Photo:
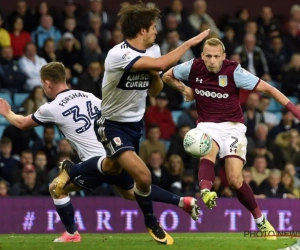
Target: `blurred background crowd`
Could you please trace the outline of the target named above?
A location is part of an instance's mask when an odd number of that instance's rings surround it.
[[[103,65],[107,52],[124,39],[117,21],[116,13],[107,12],[101,0],[87,0],[86,9],[81,10],[74,0],[66,0],[62,9],[53,9],[50,2],[40,1],[36,9],[29,8],[25,0],[19,0],[11,14],[0,10],[0,97],[5,98],[18,114],[27,115],[33,113],[48,100],[44,95],[40,80],[39,71],[42,66],[51,61],[62,61],[66,67],[68,88],[89,91],[101,99],[101,88],[104,69]],[[248,8],[236,9],[236,14],[218,23],[211,17],[205,0],[194,0],[191,13],[186,12],[183,0],[170,0],[170,6],[162,10],[162,18],[157,21],[157,42],[161,47],[161,53],[165,54],[175,49],[185,41],[201,31],[210,28],[209,38],[216,37],[223,41],[228,59],[239,62],[243,67],[283,92],[300,108],[299,100],[300,96],[300,5],[291,5],[289,16],[277,17],[270,6],[263,6],[255,13],[250,14]],[[249,183],[258,199],[271,197],[296,199],[300,197],[300,125],[290,111],[284,109],[272,99],[254,92],[240,91],[240,100],[243,108],[248,141],[247,160],[243,173],[245,181]],[[145,128],[139,154],[152,173],[153,184],[183,196],[199,196],[197,173],[199,159],[193,158],[186,153],[183,147],[183,139],[188,130],[196,126],[197,112],[194,103],[185,103],[181,94],[166,86],[157,98],[148,98],[146,113],[144,119]],[[50,125],[23,131],[10,125],[1,116],[0,121],[0,196],[31,196],[48,195],[48,185],[58,174],[58,163],[65,158],[76,162],[80,160],[67,141],[59,133],[56,127]],[[234,192],[229,186],[226,178],[222,161],[217,160],[215,169],[216,177],[213,187],[219,197],[230,197],[235,196]],[[72,193],[81,196],[92,195],[117,196],[112,187],[104,185],[93,193],[87,192]],[[189,60],[201,54],[202,43],[187,52],[179,63]]]

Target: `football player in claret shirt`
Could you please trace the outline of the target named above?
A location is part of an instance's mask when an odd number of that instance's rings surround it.
[[[246,160],[246,154],[247,140],[245,134],[247,129],[243,122],[243,115],[239,99],[239,89],[254,90],[265,94],[273,98],[288,109],[299,119],[300,117],[300,110],[292,104],[287,97],[264,81],[242,68],[240,64],[226,59],[225,48],[222,42],[216,38],[210,38],[204,44],[201,59],[193,59],[176,66],[165,73],[163,77],[163,81],[184,94],[186,100],[189,101],[195,100],[198,114],[197,127],[209,133],[213,139],[213,146],[211,151],[206,155],[200,159],[198,177],[202,199],[208,208],[213,208],[216,204],[217,193],[210,191],[215,177],[214,166],[217,154],[225,163],[226,174],[230,185],[235,189],[238,200],[250,211],[259,229],[265,232],[275,231],[271,224],[265,218],[260,209],[248,184],[243,181],[242,170]],[[180,81],[189,81],[191,85],[190,89]],[[276,240],[276,236],[267,238]]]

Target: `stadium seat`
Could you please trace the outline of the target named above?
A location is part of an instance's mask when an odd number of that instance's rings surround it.
[[[189,109],[190,107],[193,102],[186,102],[184,100],[180,107],[184,109]]]
[[[299,99],[296,97],[292,96],[288,96],[288,97],[293,104],[295,104],[299,103]]]
[[[182,111],[172,111],[172,117],[175,124],[176,126],[178,123],[179,118],[182,113]]]
[[[34,128],[34,129],[38,136],[42,139],[43,137],[44,127],[42,126],[38,126]]]
[[[0,125],[0,138],[2,138],[3,133],[6,127],[7,126]]]
[[[13,104],[14,108],[18,108],[22,105],[25,100],[29,95],[28,93],[18,93],[14,94],[14,102]]]
[[[267,111],[273,111],[274,112],[279,111],[277,105],[276,101],[272,98],[270,99],[270,103],[268,107]]]
[[[12,107],[12,98],[10,94],[6,93],[0,93],[0,98],[1,98],[5,99]]]
[[[57,126],[54,127],[55,135],[54,137],[55,141],[59,141],[65,137],[61,134],[61,133],[57,127]]]
[[[282,112],[280,111],[281,112],[276,112],[275,114],[279,121],[282,119]]]

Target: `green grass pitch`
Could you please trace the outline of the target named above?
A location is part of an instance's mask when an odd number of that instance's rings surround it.
[[[243,236],[243,233],[171,233],[175,241],[173,246],[159,245],[153,241],[148,234],[81,234],[82,238],[82,242],[78,243],[52,243],[53,239],[59,235],[55,234],[36,234],[20,235],[16,234],[6,235],[0,235],[0,250],[5,250],[9,249],[16,250],[79,250],[135,250],[143,250],[162,249],[166,248],[169,250],[238,250],[274,250],[286,247],[294,243],[297,239],[285,238],[279,238],[275,241],[267,240],[259,238],[255,239]]]

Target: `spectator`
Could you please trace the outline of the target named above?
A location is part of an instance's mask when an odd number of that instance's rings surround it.
[[[248,21],[245,26],[245,34],[252,34],[256,39],[256,45],[262,49],[262,50],[267,49],[264,47],[266,38],[260,35],[260,33],[258,31],[258,27],[256,22],[252,21]],[[268,46],[267,51],[269,48]]]
[[[271,31],[277,29],[277,30],[281,30],[281,26],[276,18],[274,18],[272,9],[268,6],[264,6],[261,11],[261,14],[257,21],[259,35],[264,37],[268,37]]]
[[[247,164],[252,165],[253,165],[253,162],[256,156],[264,156],[267,161],[267,165],[269,169],[275,168],[277,166],[275,160],[274,162],[274,157],[272,153],[272,152],[267,149],[267,143],[265,142],[260,141],[256,141],[255,145],[252,151],[247,154]],[[280,166],[282,170],[283,167],[284,166]]]
[[[263,117],[263,121],[267,124],[269,128],[271,128],[279,124],[279,121],[277,117],[274,113],[270,112],[267,111],[271,100],[269,96],[263,95],[260,98],[260,100],[258,106],[259,111],[261,112]]]
[[[90,26],[86,33],[86,35],[90,34],[94,34],[97,38],[102,52],[107,53],[109,49],[108,48],[108,43],[111,38],[111,36],[110,31],[103,27],[101,21],[101,19],[97,16],[91,16],[90,19]]]
[[[105,56],[102,52],[97,38],[94,34],[90,33],[84,39],[84,67],[87,68],[90,63],[93,62],[100,61],[104,61]]]
[[[178,132],[171,138],[170,143],[169,151],[168,152],[167,157],[169,157],[174,154],[175,154],[179,155],[182,159],[184,164],[185,169],[197,169],[198,165],[199,159],[193,158],[186,152],[183,146],[183,140],[186,134],[191,128],[189,125],[185,124],[182,125],[178,127]]]
[[[116,45],[122,42],[123,40],[124,42],[124,36],[121,31],[120,29],[115,28],[112,32],[110,41],[109,42],[109,49],[113,48]]]
[[[188,124],[191,128],[195,128],[197,123],[198,115],[196,105],[194,101],[190,106],[190,108],[182,113],[179,118],[178,121],[178,126],[180,126],[184,124]]]
[[[146,131],[147,135],[149,130],[150,125],[155,123],[159,125],[160,126],[161,134],[161,139],[169,140],[171,137],[175,132],[175,125],[170,111],[167,107],[168,103],[168,100],[165,92],[160,92],[158,96],[156,98],[156,106],[150,107],[146,110],[145,117],[145,121]]]
[[[35,113],[39,108],[41,106],[47,102],[46,97],[45,99],[43,88],[41,87],[35,87],[31,92],[28,97],[29,98],[26,98],[22,105],[26,111],[26,115],[29,115]]]
[[[36,196],[49,195],[48,186],[47,184],[42,184],[38,183],[36,178],[37,174],[34,165],[30,164],[28,164],[23,167],[22,172],[22,180],[19,182],[14,184],[10,191],[10,195],[13,196]]]
[[[24,50],[24,54],[19,60],[19,64],[22,71],[26,74],[27,78],[25,89],[30,92],[35,86],[41,86],[40,74],[40,70],[42,66],[43,66],[47,63],[45,59],[37,55],[37,50],[36,46],[32,41],[25,46]]]
[[[287,162],[291,162],[297,166],[300,166],[300,148],[299,131],[295,129],[292,129],[287,132],[285,132],[278,134],[275,141],[277,145],[281,147],[281,149],[285,165]]]
[[[283,42],[281,37],[275,37],[271,39],[271,46],[269,52],[265,52],[267,61],[269,67],[270,73],[271,78],[275,81],[280,82],[282,81],[282,75],[284,67],[288,61],[288,55],[284,46],[283,47]]]
[[[189,16],[188,19],[188,20],[190,24],[193,28],[196,33],[200,30],[201,23],[205,22],[206,23],[207,23],[211,31],[215,36],[216,37],[220,37],[220,32],[215,23],[213,19],[206,13],[207,9],[207,4],[205,0],[195,0],[193,4],[193,7],[194,13]]]
[[[297,198],[292,194],[291,194],[289,190],[286,189],[280,181],[281,179],[281,171],[277,169],[273,169],[270,173],[268,178],[262,183],[261,184],[259,188],[260,188],[261,193],[265,195],[268,198],[287,198],[292,199]]]
[[[0,15],[0,48],[3,47],[9,47],[11,46],[11,42],[9,34],[6,29],[2,28],[3,20],[1,14]]]
[[[12,155],[20,155],[22,151],[29,149],[31,144],[40,139],[34,129],[24,130],[22,130],[12,125],[8,125],[5,129],[3,133],[2,138],[6,137],[10,139],[12,142]],[[16,114],[23,115],[24,117],[25,113],[25,109],[21,107],[16,112]]]
[[[61,38],[61,34],[59,30],[54,26],[53,25],[53,19],[51,15],[47,14],[46,14],[40,17],[40,24],[36,30],[32,32],[31,36],[32,40],[37,46],[38,48],[42,48],[46,39],[49,38],[50,38],[54,39],[56,47],[57,47],[58,43]]]
[[[83,60],[80,43],[75,39],[72,33],[66,32],[68,33],[64,33],[61,41],[58,47],[57,54],[57,60],[62,62],[66,67],[70,68],[73,76],[79,76],[83,71]]]
[[[177,186],[173,185],[171,189],[171,192],[182,197],[186,196],[197,197],[201,197],[199,187],[197,180],[195,180],[195,175],[194,170],[190,169],[185,169],[183,173],[183,175],[181,181]]]
[[[215,179],[213,183],[212,190],[212,191],[216,192],[218,197],[232,197],[233,195],[233,193],[230,187],[224,187],[222,184],[221,178],[219,176],[215,176]]]
[[[299,89],[300,91],[300,52],[299,54],[295,54],[293,55],[289,64],[286,69],[283,73],[282,85],[282,89],[283,93],[289,96],[295,96],[299,98],[300,98]]]
[[[232,28],[233,27],[236,37],[237,40],[239,44],[242,43],[245,35],[245,28],[246,24],[249,20],[249,12],[247,8],[243,8],[239,10],[236,12],[235,17],[229,20],[229,24]]]
[[[78,30],[85,28],[82,26],[84,26],[81,19],[78,15],[78,10],[77,6],[75,2],[77,1],[73,0],[65,0],[65,2],[63,10],[60,16],[59,28],[62,30],[64,26],[66,29],[66,23],[68,19],[75,19],[76,27],[78,24]],[[77,39],[78,39],[75,34],[73,34],[76,38]],[[71,32],[69,29],[68,32]]]
[[[166,34],[168,31],[177,30],[179,34],[180,40],[184,41],[187,40],[187,37],[183,28],[182,29],[182,25],[178,21],[175,15],[170,13],[171,14],[168,14],[163,22],[164,26],[164,29],[158,33],[155,41],[160,45],[162,44],[166,36]]]
[[[245,167],[242,171],[243,178],[244,182],[248,184],[251,188],[254,194],[255,198],[266,198],[266,196],[261,194],[260,193],[259,189],[255,181],[253,181],[252,177],[252,173],[250,168],[249,167]]]
[[[175,49],[183,44],[183,42],[184,41],[180,40],[179,34],[177,30],[171,30],[166,33],[166,38],[164,42],[162,43],[161,48],[161,54],[164,55]],[[190,60],[195,57],[191,49],[188,49],[184,55],[183,55],[178,63],[182,63]]]
[[[254,35],[252,34],[246,34],[244,40],[244,44],[236,48],[235,52],[240,54],[241,58],[241,66],[247,70],[251,73],[266,81],[267,81],[271,80],[267,63],[265,56],[261,48],[257,46],[256,45],[256,39]]]
[[[47,38],[45,41],[42,49],[40,49],[40,51],[39,55],[46,60],[47,63],[55,61],[57,61],[57,58],[55,46],[55,41],[51,38]]]
[[[13,26],[12,31],[8,34],[10,34],[11,44],[12,50],[13,48],[13,53],[14,59],[18,59],[22,56],[24,49],[25,45],[30,42],[31,42],[31,37],[29,32],[23,31],[24,26],[23,21],[24,20],[20,17],[16,17],[14,21],[13,22]]]
[[[69,16],[71,17],[67,17],[64,22],[64,27],[62,29],[64,33],[68,32],[73,34],[73,35],[78,42],[82,45],[82,33],[78,27],[76,19],[74,16]]]
[[[258,93],[254,92],[253,92],[249,94],[247,101],[245,105],[244,118],[244,124],[246,125],[247,129],[246,136],[249,137],[254,138],[255,131],[255,127],[260,123],[264,123],[264,119],[262,114],[258,109],[259,101],[260,97]]]
[[[258,186],[266,179],[268,178],[270,171],[271,170],[267,168],[267,161],[265,157],[263,156],[257,156],[254,158],[254,162],[252,167],[251,168],[251,172],[253,180],[256,184]]]
[[[71,162],[71,158],[70,154],[66,153],[59,153],[58,156],[57,160],[55,164],[52,169],[48,172],[48,183],[52,183],[52,182],[59,174],[59,169],[60,163],[64,160],[70,160]]]
[[[281,183],[282,183],[284,188],[288,190],[292,194],[296,197],[294,198],[300,198],[300,190],[294,186],[293,180],[293,176],[288,172],[287,171],[283,171],[281,177]]]
[[[165,144],[161,141],[159,140],[161,132],[160,131],[160,127],[156,124],[152,124],[149,126],[148,135],[148,139],[144,140],[141,145],[140,147],[139,154],[140,157],[146,164],[151,152],[156,150],[160,152],[163,158],[163,161],[165,161],[166,157],[166,149]]]
[[[152,151],[149,156],[149,158],[147,162],[148,163],[147,165],[151,173],[152,177],[152,184],[155,185],[156,185],[166,190],[170,190],[171,183],[169,171],[163,166],[163,158],[160,152],[161,151]]]
[[[183,162],[180,156],[178,155],[171,155],[168,160],[168,162],[167,166],[170,176],[171,176],[170,179],[173,184],[171,185],[177,185],[175,183],[181,182],[182,176],[183,176],[184,168]]]
[[[7,197],[8,195],[8,184],[5,180],[1,180],[0,178],[0,198],[3,197]]]
[[[104,70],[104,68],[103,64],[98,63],[100,62],[94,61],[96,62],[91,62],[88,66],[88,68],[80,77],[78,81],[78,88],[81,90],[92,93],[93,94],[97,97],[101,99],[102,99],[102,82]]]
[[[71,161],[75,163],[79,163],[81,161],[77,153],[73,149],[70,144],[66,139],[63,139],[59,141],[59,154],[69,155],[71,159]]]
[[[34,163],[34,164],[36,168],[37,178],[36,176],[37,182],[42,183],[47,183],[48,179],[48,175],[46,167],[47,163],[47,158],[45,153],[41,151],[38,151],[35,156]]]
[[[14,21],[16,17],[20,17],[23,19],[24,23],[24,31],[26,31],[30,33],[36,28],[35,23],[36,25],[36,19],[33,13],[33,11],[28,9],[27,6],[26,0],[18,0],[17,3],[16,9],[13,12],[8,18],[10,26],[12,26],[13,22],[13,19]]]
[[[13,59],[13,51],[11,47],[4,47],[6,48],[2,48],[1,52],[0,65],[0,86],[2,90],[0,91],[11,93],[22,92],[26,83],[27,76],[22,72],[17,61]]]
[[[83,16],[83,20],[84,22],[85,28],[88,28],[89,26],[90,17],[93,16],[98,16],[104,28],[108,29],[112,29],[114,22],[114,21],[111,15],[103,9],[103,4],[102,0],[90,0],[90,4],[88,12]]]
[[[230,58],[232,54],[233,54],[235,49],[237,48],[239,44],[237,40],[235,38],[235,33],[233,28],[229,26],[227,26],[224,32],[225,32],[224,36],[221,40],[223,43],[226,49],[226,57],[229,58]]]
[[[284,45],[285,47],[288,51],[288,56],[289,54],[288,60],[290,60],[291,56],[296,53],[300,53],[300,38],[299,27],[299,23],[293,20],[290,20],[288,24],[288,28],[286,36],[284,38]]]
[[[299,130],[299,126],[294,122],[294,117],[292,113],[288,110],[285,108],[283,108],[282,111],[282,118],[279,124],[271,129],[269,132],[269,136],[268,134],[269,139],[274,140],[279,133],[286,132],[294,128],[295,129]]]
[[[55,167],[56,163],[56,158],[58,151],[57,146],[54,139],[55,132],[54,130],[54,126],[50,124],[45,126],[44,127],[43,139],[34,143],[32,147],[32,151],[33,151],[35,155],[38,151],[41,151],[45,153],[47,157],[47,169],[48,171]]]
[[[285,165],[284,170],[288,172],[293,178],[293,183],[296,188],[300,188],[300,180],[296,175],[297,173],[296,172],[295,165],[291,162],[287,162]]]
[[[13,180],[14,178],[13,174],[17,171],[18,163],[12,156],[11,151],[12,153],[12,142],[11,140],[7,138],[2,138],[0,146],[1,146],[0,161],[0,179],[3,179],[7,181],[8,183],[13,184]]]

